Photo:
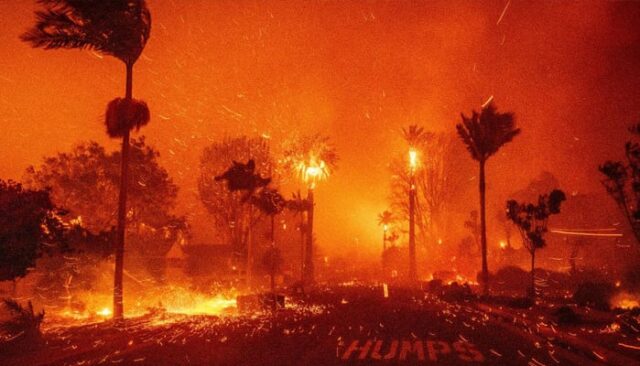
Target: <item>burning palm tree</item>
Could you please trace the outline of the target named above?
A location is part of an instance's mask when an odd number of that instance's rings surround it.
[[[513,113],[498,113],[496,107],[491,103],[482,109],[480,113],[473,111],[472,116],[468,117],[462,114],[462,123],[456,126],[459,136],[465,144],[473,159],[479,162],[479,184],[480,206],[480,226],[482,261],[482,273],[483,291],[485,295],[488,294],[488,273],[487,254],[485,184],[485,162],[493,155],[504,145],[509,142],[520,133],[520,129],[515,127],[515,122]]]
[[[417,277],[416,250],[415,235],[416,187],[415,177],[418,166],[418,149],[424,147],[426,143],[433,135],[425,131],[424,128],[416,125],[411,125],[406,129],[402,129],[404,139],[407,143],[409,148],[408,154],[409,170],[409,279],[412,285],[416,285]]]
[[[310,283],[314,282],[313,251],[313,224],[314,202],[314,190],[318,182],[327,179],[332,171],[336,168],[338,159],[337,152],[330,142],[328,137],[317,134],[296,139],[285,150],[285,166],[301,179],[307,185],[308,191],[307,203],[308,201],[306,233],[307,234],[304,267],[304,278],[303,282]]]
[[[150,117],[146,103],[132,98],[132,82],[133,66],[141,54],[150,36],[151,16],[144,0],[85,0],[81,1],[67,0],[40,0],[45,9],[36,12],[36,25],[22,35],[21,39],[35,47],[47,49],[89,49],[120,59],[126,65],[126,79],[125,98],[116,98],[108,104],[105,120],[109,137],[122,138],[122,155],[118,214],[118,221],[114,286],[114,306],[113,315],[115,319],[123,319],[123,268],[129,153],[129,132],[134,128],[138,129],[148,123]]]

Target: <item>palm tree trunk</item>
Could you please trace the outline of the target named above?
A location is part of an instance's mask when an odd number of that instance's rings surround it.
[[[115,320],[119,320],[123,319],[124,310],[123,303],[123,273],[124,255],[126,222],[126,205],[127,199],[128,177],[129,152],[130,148],[129,143],[129,133],[128,129],[122,139],[120,189],[119,196],[117,238],[115,260],[113,316]],[[132,98],[132,82],[133,64],[127,62],[126,67],[126,92],[125,96],[128,100]]]
[[[274,305],[276,300],[275,289],[275,273],[276,269],[274,264],[272,262],[272,267],[270,272],[270,283],[271,291],[273,295],[274,299]],[[271,236],[272,246],[275,250],[275,215],[271,215]]]
[[[304,216],[304,211],[300,211],[300,260],[301,258],[300,267],[300,283],[304,286],[305,278],[304,270],[305,268],[305,239],[306,233],[305,235],[306,230]]]
[[[314,282],[314,274],[313,251],[313,228],[314,206],[314,194],[313,189],[308,189],[308,201],[309,205],[307,215],[307,223],[306,232],[307,236],[305,256],[305,283],[310,284]]]
[[[415,233],[415,196],[416,194],[415,179],[412,172],[412,175],[410,180],[409,203],[409,281],[411,286],[415,285],[417,281],[416,254]]]
[[[383,230],[383,255],[386,250],[386,243],[387,239],[386,235],[386,231]]]
[[[489,278],[487,258],[487,247],[486,224],[486,200],[485,193],[486,189],[485,182],[485,161],[480,161],[479,182],[480,210],[481,241],[482,269],[483,295],[488,295],[489,287]]]

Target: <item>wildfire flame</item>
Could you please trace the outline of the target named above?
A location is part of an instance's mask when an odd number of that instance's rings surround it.
[[[139,296],[135,294],[131,294],[129,299],[126,299],[125,316],[130,317],[137,317],[157,311],[169,314],[186,315],[212,315],[219,316],[234,313],[237,307],[236,300],[236,293],[232,291],[228,293],[210,295],[194,292],[181,287],[175,287],[171,286],[155,294],[144,296]],[[87,293],[83,295],[78,295],[75,300],[84,304],[83,309],[76,309],[66,308],[61,311],[50,311],[54,318],[63,323],[70,321],[76,321],[82,323],[100,321],[110,319],[113,314],[111,306],[105,306],[111,302],[111,294],[105,293]],[[132,301],[131,297],[138,298]]]
[[[307,161],[300,161],[297,165],[297,169],[302,179],[308,184],[310,188],[314,188],[318,181],[327,179],[329,175],[329,171],[326,163],[322,160],[313,156]]]
[[[621,293],[614,297],[611,302],[614,308],[626,309],[627,310],[640,307],[640,298],[636,295],[625,292],[621,292]]]

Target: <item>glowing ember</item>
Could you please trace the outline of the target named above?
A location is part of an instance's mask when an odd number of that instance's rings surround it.
[[[236,298],[228,298],[220,295],[213,298],[207,299],[197,299],[197,295],[193,302],[189,301],[184,305],[167,306],[167,311],[171,313],[175,313],[191,315],[219,315],[223,313],[233,311],[237,307]]]

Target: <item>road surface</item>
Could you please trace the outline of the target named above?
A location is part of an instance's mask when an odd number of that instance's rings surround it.
[[[307,302],[279,312],[275,317],[270,315],[217,317],[205,316],[174,316],[133,319],[123,328],[115,328],[105,323],[72,328],[53,329],[47,332],[47,346],[36,352],[0,357],[0,364],[25,365],[251,365],[573,365],[624,364],[639,364],[638,358],[628,357],[605,359],[587,349],[578,349],[553,337],[544,336],[522,324],[502,319],[472,302],[448,303],[431,296],[391,289],[388,298],[383,298],[381,289],[376,287],[336,287],[311,296]]]

